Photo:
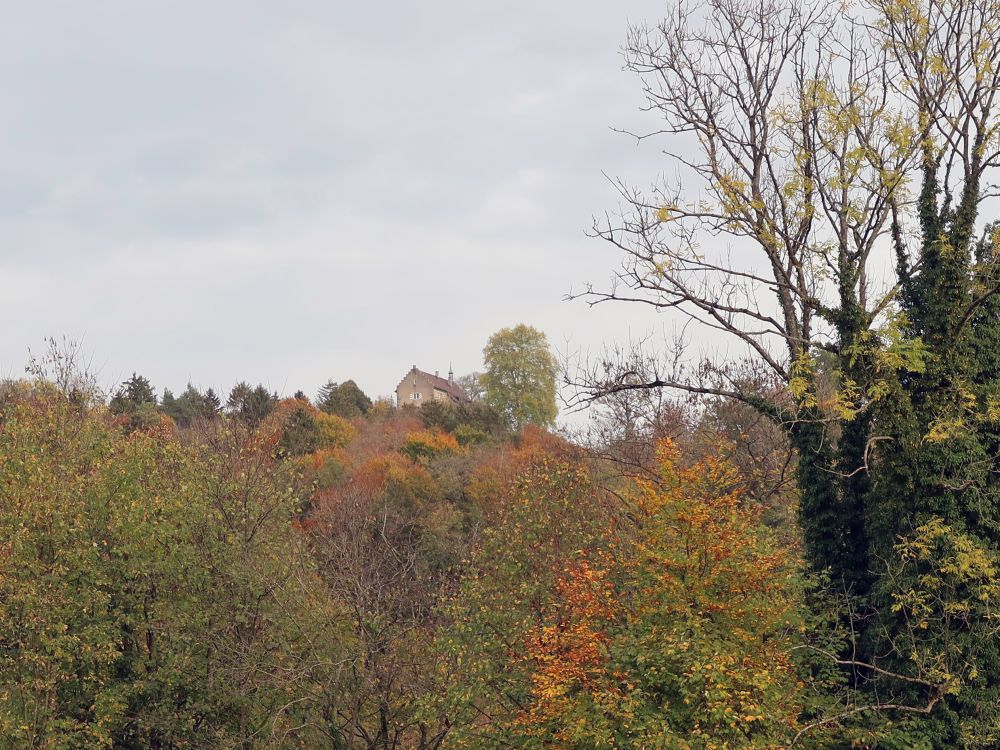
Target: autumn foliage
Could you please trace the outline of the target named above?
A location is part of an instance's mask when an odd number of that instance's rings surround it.
[[[802,707],[793,649],[801,619],[796,557],[792,550],[776,545],[760,519],[761,510],[744,502],[734,470],[715,456],[684,465],[674,444],[665,440],[658,450],[658,477],[634,484],[624,508],[593,484],[585,464],[535,453],[510,482],[495,531],[487,531],[474,556],[472,570],[453,605],[454,626],[444,642],[451,658],[460,659],[478,685],[456,688],[455,701],[470,707],[468,729],[455,732],[457,743],[476,748],[485,736],[498,743],[565,748],[683,747],[687,748],[782,747],[791,739]],[[500,645],[488,633],[504,633]]]
[[[532,732],[552,738],[564,747],[647,745],[668,734],[692,747],[779,746],[795,724],[801,705],[796,701],[797,679],[790,652],[794,627],[798,621],[794,558],[789,551],[768,543],[756,509],[743,505],[732,470],[713,456],[684,467],[674,446],[667,440],[659,449],[660,481],[644,481],[636,488],[635,505],[639,528],[628,543],[592,562],[584,559],[569,567],[557,586],[556,623],[538,629],[530,649],[538,665],[533,675],[535,701],[525,722]]]
[[[78,406],[42,381],[9,385],[0,398],[0,723],[13,748],[351,747],[366,750],[677,748],[704,750],[821,745],[841,721],[821,719],[851,701],[849,686],[809,659],[842,636],[809,610],[796,547],[764,521],[771,508],[751,492],[755,485],[700,433],[696,442],[664,439],[648,447],[642,472],[609,471],[608,459],[530,424],[516,435],[483,432],[479,441],[459,441],[463,415],[424,420],[410,410],[375,408],[350,420],[320,411],[303,398],[281,400],[257,423],[227,414],[179,425],[168,419],[125,421],[98,406]],[[926,561],[919,539],[900,551],[899,617],[966,606],[957,590],[934,602],[908,575]],[[942,633],[930,626],[912,637],[934,691],[975,679],[975,666],[939,668]],[[977,558],[976,591],[993,592],[993,562]],[[853,728],[850,738],[863,744],[875,731]],[[961,581],[944,562],[936,572]],[[816,698],[828,683],[841,692]]]

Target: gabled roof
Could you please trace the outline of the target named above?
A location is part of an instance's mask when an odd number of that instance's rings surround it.
[[[460,401],[469,401],[471,400],[462,388],[458,384],[441,377],[424,372],[424,376],[430,380],[434,388],[440,390],[444,391],[454,398]]]
[[[456,401],[463,402],[471,402],[471,398],[466,393],[457,383],[433,374],[420,370],[414,366],[408,374],[407,377],[412,373],[418,373],[429,381],[434,389],[443,391]],[[407,380],[405,376],[400,385]]]

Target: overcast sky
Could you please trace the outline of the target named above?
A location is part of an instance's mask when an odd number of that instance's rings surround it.
[[[461,374],[478,369],[485,340],[498,328],[523,322],[543,329],[557,349],[585,349],[647,330],[657,322],[631,308],[594,310],[561,298],[586,281],[606,281],[619,259],[609,246],[583,236],[592,216],[617,204],[602,171],[647,184],[664,165],[655,142],[636,143],[610,127],[656,128],[652,115],[642,115],[639,82],[620,68],[627,21],[656,20],[664,5],[652,0],[541,0],[492,3],[453,0],[226,2],[107,0],[8,4],[0,29],[0,314],[0,375],[18,375],[46,335],[81,338],[108,386],[137,370],[158,387],[180,391],[188,381],[225,392],[237,379],[264,383],[286,395],[300,388],[312,396],[323,381],[353,378],[372,396],[390,393],[410,365]]]

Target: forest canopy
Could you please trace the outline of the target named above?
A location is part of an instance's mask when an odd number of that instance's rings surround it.
[[[591,304],[619,303],[681,316],[699,339],[732,342],[736,357],[691,360],[622,346],[575,371],[559,366],[542,331],[523,324],[497,331],[484,348],[485,371],[416,405],[371,398],[351,379],[285,398],[266,385],[240,380],[225,397],[188,383],[179,396],[135,372],[105,397],[71,345],[32,359],[25,378],[0,381],[0,750],[335,748],[339,750],[643,750],[993,748],[1000,742],[1000,470],[1000,230],[989,214],[1000,157],[1000,4],[984,0],[872,0],[845,6],[787,0],[712,0],[704,5],[672,4],[661,23],[632,27],[624,48],[625,66],[639,78],[663,153],[665,180],[643,190],[617,181],[621,210],[598,218],[592,231],[622,263],[611,284],[581,294]],[[559,372],[592,414],[587,431],[556,430]]]

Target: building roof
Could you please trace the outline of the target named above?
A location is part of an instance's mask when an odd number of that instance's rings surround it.
[[[452,380],[450,381],[437,375],[420,370],[415,365],[403,380],[400,385],[413,373],[418,373],[428,380],[429,380],[433,388],[440,390],[446,393],[455,400],[461,402],[471,402],[471,398],[467,394],[464,389]]]

